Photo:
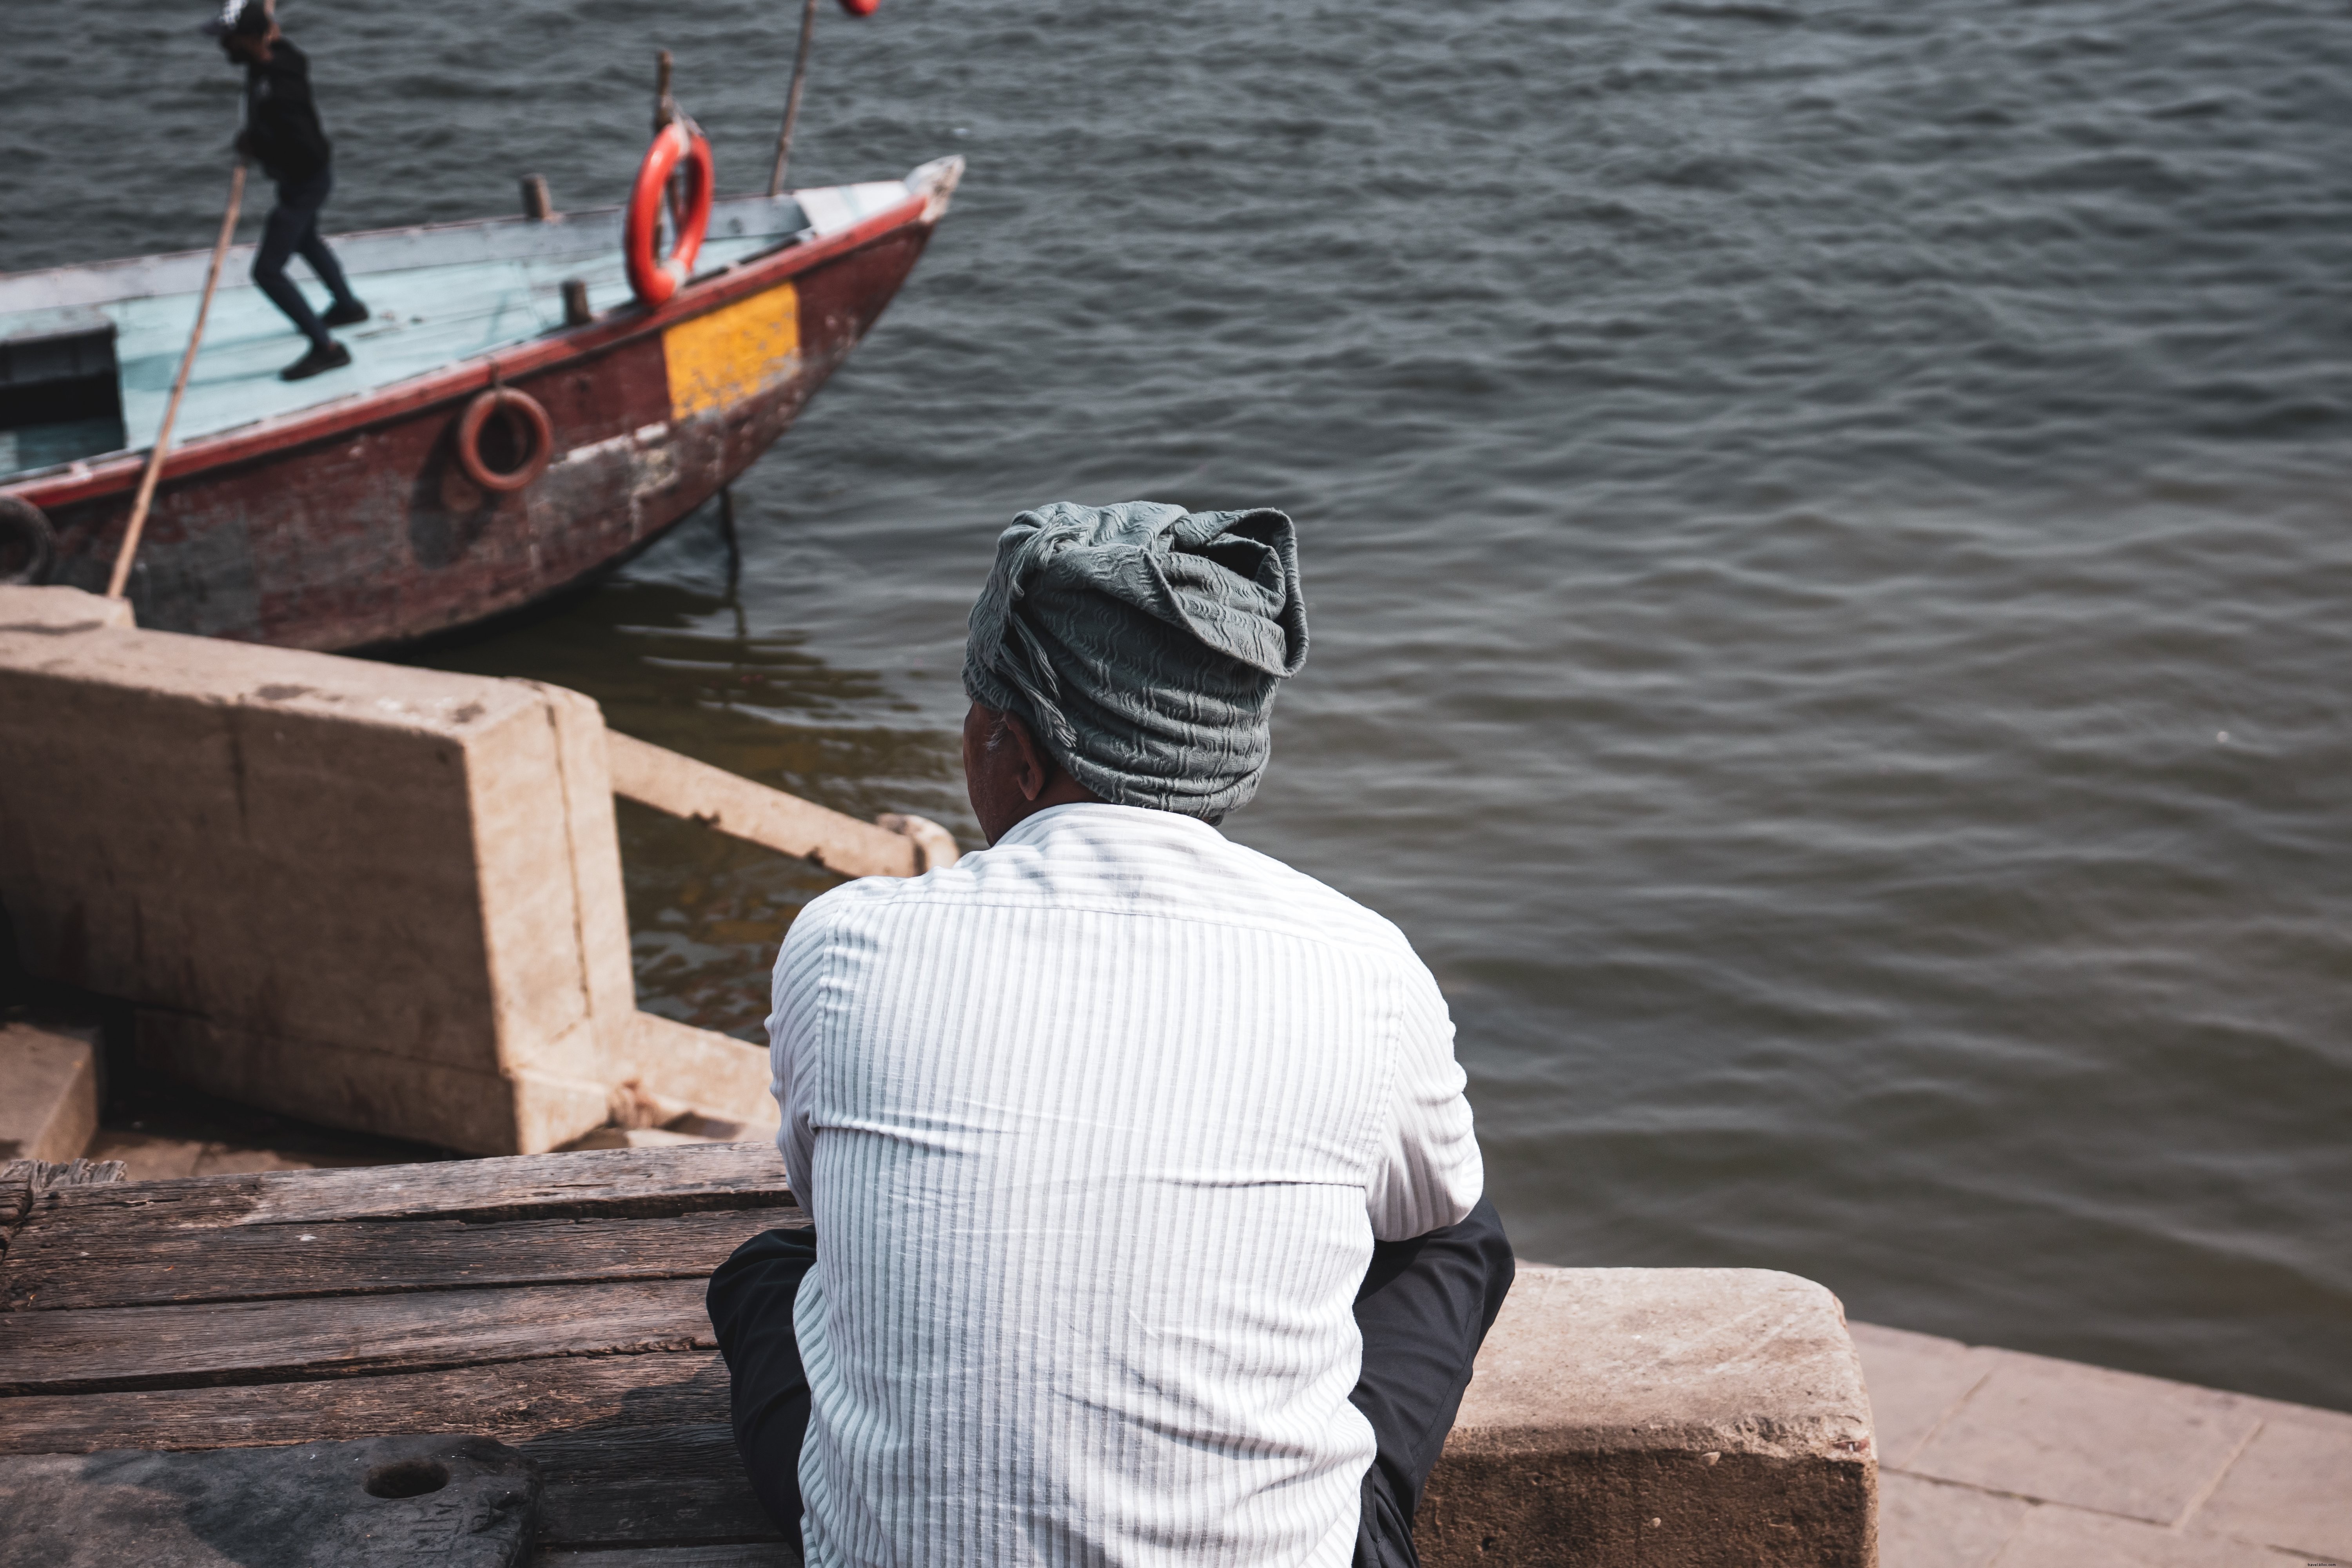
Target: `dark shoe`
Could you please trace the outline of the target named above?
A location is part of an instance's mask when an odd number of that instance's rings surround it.
[[[324,347],[313,347],[301,358],[280,372],[282,380],[291,382],[305,379],[327,371],[349,365],[352,362],[351,353],[344,345],[331,342]]]
[[[328,327],[341,327],[359,324],[371,320],[370,312],[363,303],[354,300],[336,304],[320,318]]]

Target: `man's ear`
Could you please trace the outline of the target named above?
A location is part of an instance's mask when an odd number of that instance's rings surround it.
[[[1025,799],[1034,802],[1051,784],[1057,770],[1053,759],[1036,741],[1024,721],[1017,716],[1008,713],[1004,721],[1011,738],[1017,748],[1021,764],[1015,781]]]

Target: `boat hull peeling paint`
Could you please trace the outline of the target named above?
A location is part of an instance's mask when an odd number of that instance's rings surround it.
[[[907,200],[831,234],[798,241],[695,279],[657,310],[633,305],[394,384],[205,437],[169,454],[128,591],[141,626],[331,651],[413,639],[512,610],[638,551],[756,462],[876,322],[919,258],[961,174],[961,160],[942,160],[910,175]],[[144,454],[128,454],[31,475],[0,489],[40,507],[58,534],[49,581],[102,592],[129,515]],[[523,489],[501,494],[470,479],[457,452],[457,431],[468,403],[498,384],[530,395],[551,416],[553,461]]]

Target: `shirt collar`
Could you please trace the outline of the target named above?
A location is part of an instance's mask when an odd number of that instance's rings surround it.
[[[1084,822],[1108,831],[1139,837],[1201,836],[1223,841],[1219,829],[1200,819],[1160,810],[1093,802],[1081,802],[1052,806],[1030,816],[1006,832],[992,847],[1030,844],[1043,839],[1056,822]]]

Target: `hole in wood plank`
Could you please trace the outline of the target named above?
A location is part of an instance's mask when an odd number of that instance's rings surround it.
[[[362,1486],[369,1494],[383,1499],[406,1499],[434,1492],[448,1485],[451,1474],[444,1464],[428,1458],[408,1458],[373,1467],[367,1474]]]

